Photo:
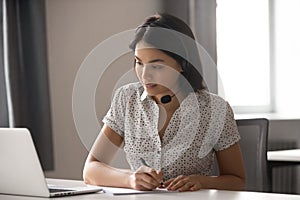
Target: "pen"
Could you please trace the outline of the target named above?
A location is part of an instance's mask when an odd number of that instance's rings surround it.
[[[140,158],[141,163],[145,166],[148,167],[150,167],[148,163],[147,165],[147,162],[142,158]],[[165,187],[164,186],[163,180],[160,184],[161,187]]]
[[[145,166],[148,167],[150,167],[143,158],[140,158],[141,163]]]

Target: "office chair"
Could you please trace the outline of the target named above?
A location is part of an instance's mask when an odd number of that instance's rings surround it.
[[[245,190],[250,191],[267,192],[271,192],[271,172],[268,167],[267,157],[268,143],[268,134],[269,120],[262,118],[257,119],[244,119],[236,120],[239,132],[241,136],[240,144],[241,150],[243,155],[244,165],[246,169],[246,185]]]
[[[267,192],[271,192],[271,172],[268,167],[267,157],[268,143],[268,130],[269,120],[262,118],[257,119],[244,119],[236,120],[239,132],[241,136],[240,145],[243,157],[246,174],[246,184],[245,189],[246,191]],[[215,176],[218,171],[217,162],[215,159],[214,172]]]

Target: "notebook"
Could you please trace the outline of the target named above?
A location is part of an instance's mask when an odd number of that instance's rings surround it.
[[[24,128],[0,128],[0,193],[5,194],[33,196],[46,197],[52,197],[73,195],[78,194],[93,193],[102,191],[102,188],[95,186],[84,185],[79,187],[78,186],[74,187],[69,186],[65,187],[61,185],[57,187],[53,185],[49,188],[42,169],[31,135],[28,129]]]

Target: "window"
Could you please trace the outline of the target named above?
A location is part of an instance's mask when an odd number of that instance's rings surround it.
[[[219,90],[226,100],[228,100],[236,113],[265,112],[275,112],[281,114],[292,116],[299,116],[300,110],[300,95],[297,87],[300,83],[300,62],[298,58],[300,51],[300,29],[298,25],[300,16],[300,0],[218,0],[217,9],[217,43],[219,82]]]
[[[219,0],[217,3],[217,42],[219,82],[219,90],[221,95],[230,102],[235,112],[267,112],[272,109],[271,100],[270,77],[270,63],[269,14],[269,9],[268,0]]]

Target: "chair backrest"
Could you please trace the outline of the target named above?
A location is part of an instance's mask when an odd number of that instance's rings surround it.
[[[269,120],[262,118],[257,119],[244,119],[236,120],[239,132],[241,136],[240,145],[243,156],[244,163],[246,170],[246,186],[245,190],[249,191],[270,192],[271,190],[271,173],[268,167],[267,157],[268,143],[268,134]]]

